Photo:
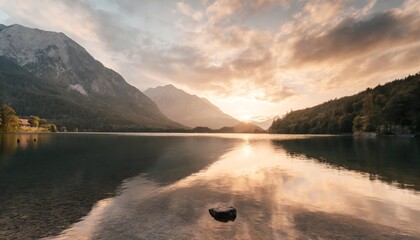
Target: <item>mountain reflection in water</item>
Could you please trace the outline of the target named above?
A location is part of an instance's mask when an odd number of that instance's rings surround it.
[[[278,148],[283,148],[291,157],[314,159],[322,163],[328,164],[332,167],[341,168],[363,172],[368,174],[371,179],[378,179],[392,183],[398,184],[399,187],[420,190],[420,140],[411,138],[395,138],[391,137],[375,138],[355,138],[348,136],[346,137],[326,137],[279,140],[273,140],[273,145]]]
[[[37,238],[57,234],[88,213],[96,202],[116,194],[122,182],[126,179],[142,174],[147,178],[160,185],[164,185],[178,180],[202,169],[233,147],[235,139],[196,138],[174,137],[170,138],[154,137],[142,137],[127,135],[73,134],[8,134],[0,136],[0,240],[15,235],[17,239]],[[22,142],[17,144],[18,137]],[[37,141],[32,140],[36,137]]]
[[[297,238],[348,239],[418,239],[420,234],[417,224],[420,220],[420,200],[415,183],[419,176],[418,149],[418,139],[396,146],[398,139],[384,145],[377,140],[369,143],[357,142],[366,141],[345,137],[326,137],[255,135],[146,135],[80,135],[56,136],[44,147],[41,143],[30,158],[34,161],[33,155],[45,156],[47,149],[60,149],[63,153],[39,167],[41,160],[26,169],[16,162],[19,150],[0,168],[0,176],[31,175],[33,169],[53,178],[38,182],[37,177],[29,177],[33,181],[50,189],[25,189],[23,180],[9,180],[9,184],[25,190],[19,193],[8,188],[8,197],[17,199],[27,196],[49,202],[66,201],[77,196],[84,199],[96,192],[89,203],[95,203],[88,214],[77,209],[72,203],[83,205],[84,200],[70,202],[66,207],[85,216],[51,239],[293,239]],[[208,213],[208,208],[219,202],[235,206],[239,213],[235,222],[221,223],[214,220]],[[405,163],[394,163],[401,160],[390,154],[382,155],[376,151],[391,147],[405,152]],[[35,212],[52,210],[28,206],[22,202],[15,208]],[[57,218],[65,216],[69,212],[57,211]],[[408,177],[400,176],[411,167]],[[385,163],[378,163],[383,155]],[[114,181],[108,180],[115,173]],[[14,205],[9,202],[7,209]],[[388,184],[395,181],[400,184]]]

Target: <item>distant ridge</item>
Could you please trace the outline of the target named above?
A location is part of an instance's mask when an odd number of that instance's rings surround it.
[[[213,129],[218,129],[224,127],[231,127],[240,123],[240,121],[223,112],[208,100],[188,93],[179,89],[172,85],[166,85],[147,89],[144,93],[155,102],[164,114],[171,119],[184,125],[190,127],[207,127]]]

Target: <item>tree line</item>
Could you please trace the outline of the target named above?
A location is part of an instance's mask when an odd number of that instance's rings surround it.
[[[369,88],[355,95],[328,101],[322,104],[309,108],[289,112],[282,117],[274,121],[269,129],[271,133],[321,134],[325,133],[329,134],[367,132],[373,132],[381,134],[412,133],[416,133],[420,132],[420,73],[408,76],[404,79],[394,81],[383,85],[379,85],[373,89]]]
[[[0,132],[7,133],[9,133],[18,132],[22,130],[20,122],[20,119],[13,108],[6,104],[2,104],[1,106],[0,104]],[[40,118],[37,116],[30,116],[28,119],[28,123],[29,123],[31,127],[37,128],[40,127],[45,129],[48,131],[53,132],[57,132],[57,128],[55,124],[49,123],[48,123],[46,119]]]

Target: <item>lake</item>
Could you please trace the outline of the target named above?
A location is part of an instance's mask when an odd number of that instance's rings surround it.
[[[420,138],[355,138],[348,136],[213,134],[106,134],[69,133],[65,134],[0,134],[0,239],[252,239],[420,239]],[[207,210],[219,203],[235,206],[238,212],[236,221],[224,223],[214,220]]]

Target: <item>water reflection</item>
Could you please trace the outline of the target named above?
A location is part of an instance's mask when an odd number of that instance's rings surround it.
[[[284,149],[287,153],[293,157],[300,158],[300,157],[314,159],[320,162],[328,164],[333,167],[342,168],[359,171],[367,173],[372,180],[378,179],[392,183],[398,183],[398,187],[420,190],[420,139],[404,138],[364,138],[342,137],[325,137],[319,138],[309,137],[311,138],[292,139],[272,140],[273,145],[277,148]]]
[[[114,196],[118,188],[124,180],[141,174],[146,179],[160,186],[172,183],[203,169],[231,148],[237,140],[233,139],[222,139],[195,137],[145,137],[118,135],[57,134],[8,134],[0,136],[0,239],[14,238],[19,239],[37,238],[56,234],[89,213],[96,202]],[[22,141],[17,145],[17,137]],[[35,143],[32,138],[38,138]]]
[[[235,143],[235,147],[221,156],[207,168],[164,186],[142,174],[124,182],[121,193],[117,196],[100,201],[86,217],[61,234],[56,239],[216,239],[341,239],[361,238],[366,239],[416,239],[420,237],[420,231],[417,226],[420,219],[420,196],[414,191],[399,188],[377,179],[373,180],[362,173],[340,169],[313,160],[301,154],[297,158],[288,147],[291,142],[285,143],[261,139],[244,139]],[[206,210],[218,201],[235,206],[239,212],[235,222],[221,223],[213,220]]]
[[[28,133],[25,133],[21,134],[0,134],[0,154],[2,157],[1,161],[5,159],[6,155],[10,155],[14,153],[15,151],[20,150],[32,149],[36,149],[39,143],[38,142],[38,136],[43,136],[42,139],[42,144],[48,144],[49,138],[50,140],[49,134],[40,134]],[[0,166],[2,163],[0,160]]]

